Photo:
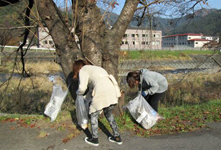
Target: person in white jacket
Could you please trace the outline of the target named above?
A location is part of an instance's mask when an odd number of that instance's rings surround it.
[[[73,78],[79,80],[79,85],[78,89],[76,93],[78,95],[84,95],[87,91],[87,97],[89,94],[92,98],[92,100],[89,107],[89,113],[91,122],[91,126],[92,138],[88,137],[85,138],[85,142],[92,145],[97,146],[99,145],[98,136],[98,117],[102,110],[103,110],[104,114],[110,125],[113,131],[113,136],[109,137],[109,141],[116,143],[120,145],[122,142],[118,129],[118,127],[112,114],[112,111],[114,107],[118,102],[118,98],[120,97],[119,92],[120,94],[119,87],[115,84],[117,84],[116,80],[110,75],[102,68],[97,66],[89,65],[86,61],[82,60],[77,60],[73,65],[73,71],[74,75]]]
[[[147,69],[141,69],[141,70],[130,72],[128,74],[126,79],[128,84],[130,88],[135,88],[133,87],[138,86],[139,88],[138,94],[141,94],[155,111],[158,112],[158,103],[162,96],[164,95],[168,88],[168,83],[166,78],[161,74],[157,72],[151,71]]]

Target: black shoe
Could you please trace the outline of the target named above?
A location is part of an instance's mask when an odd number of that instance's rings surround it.
[[[122,143],[121,137],[119,136],[117,136],[115,137],[112,136],[108,138],[110,142],[117,143],[119,145],[123,144]]]
[[[85,139],[85,142],[91,145],[95,146],[99,146],[98,138],[90,138],[90,140],[87,136]]]

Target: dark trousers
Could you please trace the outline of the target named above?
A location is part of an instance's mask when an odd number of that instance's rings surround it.
[[[146,100],[155,111],[158,112],[158,103],[159,101],[163,96],[166,92],[166,91],[162,93],[156,93],[152,95],[147,95],[145,98]]]
[[[115,136],[115,137],[120,135],[118,129],[118,127],[116,123],[113,115],[112,114],[112,110],[113,110],[115,105],[112,105],[106,108],[103,108],[103,110],[104,114],[110,125],[113,131],[113,136]],[[91,113],[91,125],[92,137],[94,138],[98,138],[98,117],[101,111],[100,109],[99,111],[97,111],[93,113]]]

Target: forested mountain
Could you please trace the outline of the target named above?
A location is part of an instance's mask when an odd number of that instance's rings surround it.
[[[214,9],[202,9],[195,12],[193,16],[193,14],[186,15],[181,18],[174,18],[174,19],[158,17],[144,18],[142,23],[139,27],[145,27],[148,29],[158,30],[162,30],[164,36],[165,35],[177,34],[188,33],[202,33],[205,35],[213,36],[217,36],[221,35],[221,8],[220,10]],[[118,16],[118,15],[114,13],[110,13],[106,16],[108,16],[108,21],[111,25],[117,20]],[[131,27],[138,27],[138,18],[134,17],[130,24]],[[101,10],[102,15],[104,12],[104,10]]]
[[[207,15],[203,16],[203,15],[197,17],[193,19],[189,19],[189,20],[185,22],[185,21],[179,26],[177,27],[173,30],[167,33],[169,34],[173,34],[180,33],[180,34],[185,33],[203,33],[204,35],[219,36],[221,35],[221,10],[215,10],[217,11],[212,11]]]
[[[152,24],[151,28],[155,30],[162,30],[164,36],[165,35],[177,34],[188,33],[203,33],[204,35],[217,36],[221,35],[221,10],[211,9],[207,9],[209,10],[199,10],[193,15],[187,15],[181,18],[176,18],[172,19],[157,17],[152,17],[151,19],[145,18],[143,24],[141,25],[148,28],[146,29],[150,29],[150,19]],[[131,26],[137,26],[137,24],[135,21],[131,21]]]

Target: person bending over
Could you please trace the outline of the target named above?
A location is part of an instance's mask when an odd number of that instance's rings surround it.
[[[86,61],[82,60],[77,60],[73,65],[73,74],[74,72],[73,78],[79,80],[79,85],[78,89],[76,93],[78,95],[84,95],[87,89],[89,89],[87,93],[87,97],[89,94],[92,98],[92,100],[89,107],[89,113],[91,122],[91,126],[92,138],[88,137],[84,139],[86,143],[96,146],[100,145],[99,144],[98,137],[98,117],[102,110],[103,110],[105,117],[108,121],[113,131],[113,136],[109,137],[109,141],[116,143],[120,145],[122,142],[119,131],[118,132],[118,127],[112,114],[112,111],[114,107],[118,102],[119,93],[117,93],[118,88],[117,90],[115,87],[113,83],[113,79],[114,80],[116,84],[116,80],[113,77],[113,75],[111,79],[107,71],[102,68],[97,66],[89,65]]]
[[[151,71],[147,69],[142,69],[138,71],[129,72],[126,78],[128,84],[130,88],[135,88],[133,87],[138,86],[139,88],[138,94],[141,94],[155,111],[158,112],[158,103],[162,96],[164,95],[168,88],[168,83],[166,78],[161,74],[157,72]]]

